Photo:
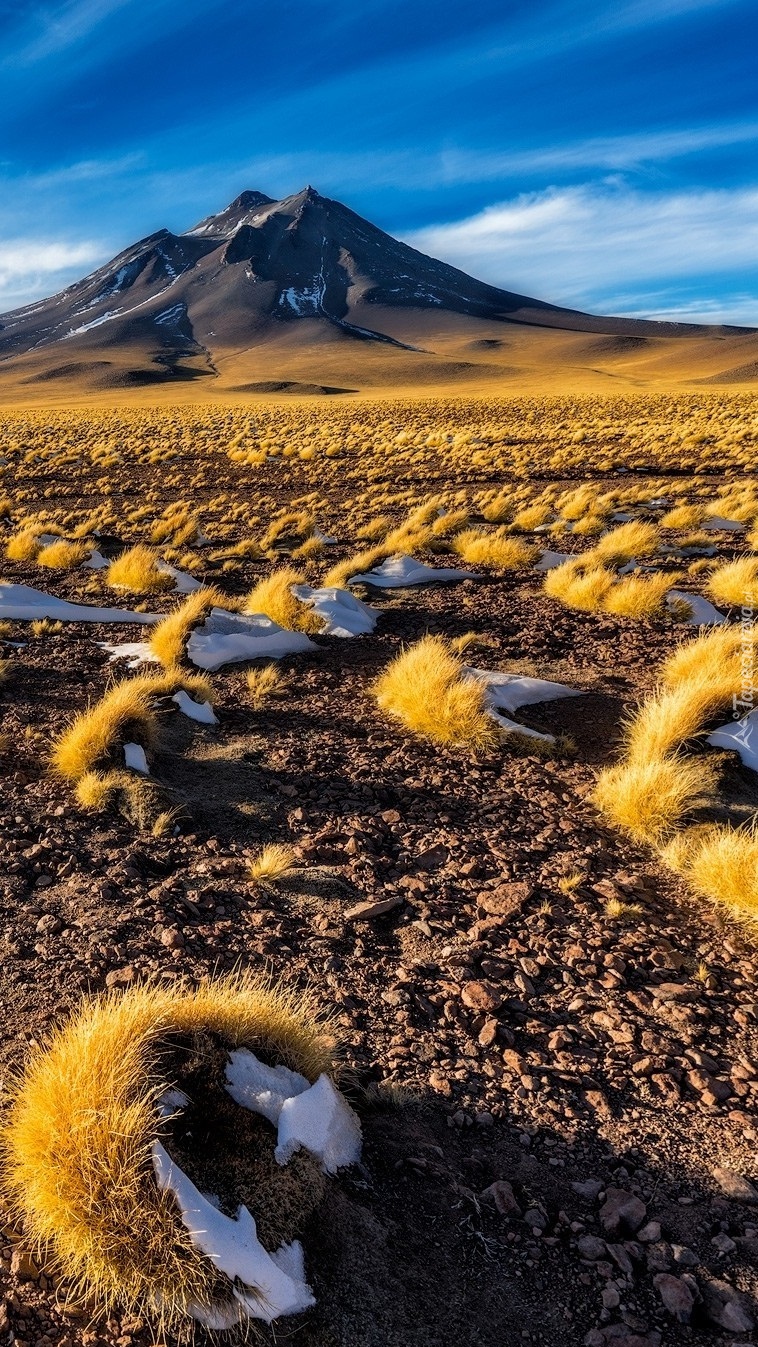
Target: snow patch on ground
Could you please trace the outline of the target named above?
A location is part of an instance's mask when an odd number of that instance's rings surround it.
[[[47,593],[25,585],[0,582],[0,620],[35,620],[44,618],[69,622],[138,623],[144,625],[151,625],[161,621],[160,615],[69,603]]]
[[[744,531],[746,528],[746,523],[739,521],[730,520],[720,516],[714,515],[707,518],[701,526],[703,530],[724,531],[733,532]]]
[[[344,588],[333,587],[318,589],[304,584],[292,586],[292,592],[297,599],[311,607],[324,624],[322,630],[324,634],[345,638],[371,633],[374,629],[379,615],[376,610],[364,603]]]
[[[244,1205],[240,1207],[235,1218],[228,1217],[213,1206],[174,1163],[162,1145],[156,1141],[152,1149],[153,1164],[159,1188],[173,1192],[179,1205],[183,1222],[192,1240],[234,1284],[229,1287],[237,1308],[230,1299],[228,1307],[219,1306],[218,1315],[206,1316],[196,1307],[195,1317],[216,1329],[228,1327],[245,1317],[271,1322],[280,1316],[297,1313],[314,1305],[315,1299],[305,1280],[303,1252],[300,1244],[283,1245],[272,1255],[268,1254],[258,1239],[255,1220]]]
[[[187,656],[196,667],[209,671],[217,670],[225,664],[263,658],[281,658],[289,654],[318,649],[305,633],[288,631],[263,614],[247,615],[233,613],[215,607],[209,613],[204,624],[192,631],[187,646]]]
[[[737,752],[745,766],[758,773],[758,707],[740,720],[719,727],[708,736],[707,744]]]
[[[144,748],[140,745],[133,742],[124,743],[123,749],[125,765],[130,769],[148,775],[149,769]]]
[[[186,691],[180,690],[171,698],[183,714],[194,721],[207,724],[218,724],[218,720],[209,702],[199,703],[190,698]]]
[[[148,642],[128,642],[115,645],[103,642],[98,642],[99,647],[109,653],[109,663],[121,659],[127,659],[129,668],[136,668],[143,663],[159,663],[158,658],[154,655]]]
[[[554,742],[554,736],[541,732],[512,720],[501,714],[503,710],[512,714],[521,707],[564,698],[585,695],[580,691],[556,682],[498,672],[490,672],[468,666],[466,670],[467,675],[484,683],[489,713],[506,731],[549,742]]]
[[[230,1053],[226,1071],[227,1091],[239,1105],[266,1118],[273,1126],[277,1126],[284,1103],[309,1089],[309,1083],[306,1077],[289,1069],[285,1065],[270,1066],[263,1063],[248,1049],[237,1049]]]
[[[348,584],[363,583],[382,588],[400,588],[433,583],[450,582],[477,578],[474,574],[468,571],[451,568],[431,568],[407,555],[398,555],[389,558],[369,572],[353,575],[347,582]]]
[[[683,601],[691,608],[691,616],[685,619],[685,624],[696,626],[724,624],[727,620],[725,616],[708,601],[700,596],[686,592],[673,589],[666,595],[666,603],[673,608],[678,602]]]
[[[535,571],[544,572],[561,565],[565,562],[572,559],[572,554],[566,554],[549,550],[545,550],[542,554],[540,559],[533,568]]]

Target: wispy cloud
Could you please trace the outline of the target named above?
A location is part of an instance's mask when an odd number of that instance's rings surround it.
[[[650,291],[662,282],[698,282],[699,293],[707,297],[710,279],[721,294],[727,289],[741,290],[743,308],[746,276],[758,275],[758,189],[645,193],[621,183],[605,182],[525,194],[492,206],[464,221],[423,229],[406,236],[413,245],[503,287],[576,307],[605,308],[609,296],[633,289],[637,298],[630,298],[635,311],[640,309],[640,291]],[[728,309],[728,298],[722,299],[722,308]]]
[[[36,32],[13,55],[14,64],[29,65],[57,54],[88,37],[102,23],[120,10],[132,4],[134,0],[70,0],[65,4],[38,9],[35,18]]]
[[[0,247],[0,312],[7,312],[15,306],[29,302],[37,297],[53,293],[79,277],[83,269],[102,260],[104,253],[102,245],[91,241],[69,243],[44,240],[6,240]]]

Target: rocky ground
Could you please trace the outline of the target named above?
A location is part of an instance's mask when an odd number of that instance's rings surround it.
[[[335,1018],[348,1090],[364,1118],[364,1164],[333,1183],[303,1242],[318,1308],[261,1336],[309,1347],[508,1347],[520,1342],[548,1347],[646,1347],[754,1342],[758,1283],[756,956],[748,934],[693,900],[657,863],[603,826],[588,799],[597,766],[615,753],[620,718],[654,682],[657,663],[689,632],[671,625],[572,612],[544,598],[534,575],[524,574],[370,598],[383,613],[374,636],[347,641],[316,637],[320,651],[286,660],[287,693],[260,711],[250,709],[240,669],[214,675],[220,725],[210,728],[166,715],[154,774],[183,812],[177,835],[157,837],[115,813],[88,816],[45,768],[50,741],[76,711],[101,694],[113,669],[97,642],[138,638],[138,629],[75,625],[27,641],[3,690],[0,822],[0,1054],[8,1074],[86,992],[126,986],[141,978],[194,980],[241,964],[309,984]],[[392,654],[427,630],[456,635],[473,629],[491,641],[475,663],[562,680],[587,695],[527,710],[527,723],[573,739],[571,756],[525,757],[504,746],[482,756],[423,744],[381,717],[367,689]],[[151,1340],[149,1325],[69,1310],[8,1219],[0,1248],[0,1344],[18,1347],[128,1347]],[[293,844],[299,867],[276,887],[251,884],[247,859],[269,840]],[[15,564],[3,577],[78,597],[77,579]],[[233,579],[240,591],[262,570],[254,562]]]

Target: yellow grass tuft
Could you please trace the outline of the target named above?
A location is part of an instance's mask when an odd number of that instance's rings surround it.
[[[166,1048],[177,1035],[212,1033],[232,1048],[244,1046],[313,1080],[332,1065],[326,1040],[309,1000],[246,974],[208,981],[194,992],[146,986],[84,1002],[68,1023],[56,1032],[47,1046],[32,1053],[21,1079],[14,1083],[0,1138],[4,1195],[30,1242],[41,1249],[47,1266],[66,1282],[72,1296],[93,1303],[99,1311],[120,1308],[132,1314],[153,1313],[163,1327],[178,1326],[196,1304],[207,1312],[232,1302],[232,1285],[191,1241],[172,1195],[159,1192],[152,1169],[151,1148],[163,1131],[157,1099],[174,1085],[165,1068]]]
[[[758,557],[745,556],[724,564],[712,572],[705,587],[710,598],[717,604],[755,609],[758,605]]]
[[[632,520],[611,530],[600,539],[593,549],[594,557],[600,564],[618,566],[636,558],[643,558],[651,555],[657,551],[660,540],[658,529],[652,524],[638,520]]]
[[[758,837],[755,833],[716,825],[709,827],[688,829],[664,853],[664,858],[669,865],[684,877],[696,892],[713,901],[723,904],[736,914],[755,920],[758,916]]]
[[[705,508],[701,506],[683,504],[674,507],[667,511],[659,520],[660,528],[676,530],[686,530],[696,528],[701,525],[705,517]]]
[[[295,853],[291,847],[283,844],[267,844],[249,864],[248,871],[250,879],[257,883],[274,883],[292,872],[295,860]]]
[[[596,805],[619,829],[637,840],[657,844],[670,835],[689,810],[713,788],[715,777],[713,767],[706,760],[673,755],[665,758],[624,762],[602,772],[596,784],[593,797]]]
[[[486,533],[472,528],[457,534],[452,541],[452,549],[468,564],[478,564],[501,570],[517,569],[531,564],[539,556],[539,549],[529,545],[520,539],[506,536],[503,532]]]
[[[109,759],[118,745],[127,742],[137,742],[147,749],[154,745],[156,734],[155,720],[150,707],[150,694],[141,681],[128,679],[113,686],[95,706],[77,716],[72,725],[54,742],[51,760],[54,771],[69,780],[76,781]]]
[[[530,532],[548,522],[553,516],[553,510],[546,504],[537,503],[520,508],[513,516],[512,527],[522,532]]]
[[[91,555],[92,547],[82,542],[72,542],[61,539],[44,547],[38,554],[36,560],[38,565],[55,569],[70,570],[79,566]]]
[[[571,560],[549,570],[546,574],[544,588],[547,595],[560,601],[568,606],[587,611],[598,611],[602,609],[607,595],[616,580],[615,572],[600,565],[590,565],[586,568],[583,559]]]
[[[284,566],[260,580],[244,599],[242,609],[246,614],[265,614],[283,628],[313,633],[321,630],[321,621],[308,606],[300,602],[292,592],[292,586],[303,583],[304,576],[293,568]]]
[[[105,582],[109,587],[123,589],[136,594],[150,593],[170,589],[175,584],[172,576],[157,569],[158,553],[140,543],[125,551],[113,561],[103,573]]]
[[[666,595],[676,579],[670,575],[662,574],[646,576],[629,575],[618,580],[608,591],[603,604],[604,610],[615,615],[637,618],[653,616],[662,611]]]
[[[464,664],[441,637],[427,635],[394,658],[374,685],[374,693],[379,707],[414,733],[436,742],[484,747],[497,738],[496,724],[487,713],[484,684],[467,675]]]
[[[282,695],[286,686],[286,681],[278,668],[273,664],[249,670],[246,676],[249,702],[253,710],[259,710],[268,700]]]
[[[39,542],[35,531],[30,529],[23,529],[10,537],[6,545],[5,554],[7,559],[14,562],[35,561],[43,547]]]
[[[169,614],[151,629],[149,643],[151,651],[164,667],[170,669],[180,664],[184,657],[186,644],[193,627],[202,623],[212,607],[231,608],[233,603],[222,592],[214,587],[207,587],[192,592]]]

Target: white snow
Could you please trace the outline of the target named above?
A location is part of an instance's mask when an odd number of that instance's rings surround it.
[[[184,715],[198,722],[208,724],[217,724],[218,720],[209,702],[199,703],[190,698],[186,691],[180,689],[172,698]]]
[[[452,582],[476,577],[473,573],[453,568],[431,568],[407,555],[397,555],[389,558],[369,572],[355,575],[348,580],[348,584],[363,583],[382,588],[400,588],[431,583]]]
[[[106,311],[106,313],[78,327],[70,329],[60,340],[65,340],[75,335],[82,334],[107,322],[120,315],[121,310]]]
[[[312,1086],[305,1077],[282,1066],[268,1067],[246,1048],[231,1052],[226,1070],[227,1090],[240,1105],[267,1118],[278,1130],[275,1158],[280,1165],[285,1165],[296,1151],[304,1147],[319,1159],[325,1172],[334,1174],[339,1168],[358,1162],[361,1152],[361,1130],[357,1116],[326,1074],[322,1074]]]
[[[512,720],[507,717],[502,715],[493,708],[490,708],[489,715],[503,728],[508,732],[526,736],[551,743],[554,742],[554,736],[550,734],[541,732]]]
[[[148,642],[129,642],[118,644],[113,644],[98,642],[99,647],[109,652],[109,662],[113,662],[119,659],[128,659],[128,668],[135,668],[144,662],[153,663],[159,663],[158,658],[154,655]]]
[[[357,1163],[361,1154],[361,1130],[357,1116],[326,1074],[322,1074],[309,1089],[285,1101],[281,1110],[278,1126],[278,1142],[275,1153],[276,1162],[285,1165],[295,1152],[304,1147],[317,1157],[326,1173],[333,1174],[341,1167]]]
[[[718,728],[708,736],[707,741],[710,745],[727,749],[737,752],[745,766],[758,773],[758,707],[737,722],[732,722]]]
[[[26,585],[7,583],[0,583],[0,620],[35,620],[44,618],[70,622],[104,622],[137,623],[151,626],[161,620],[159,615],[117,609],[73,604]]]
[[[158,570],[164,574],[168,574],[175,580],[174,592],[186,594],[193,592],[203,587],[201,582],[189,574],[165,562],[158,562]]]
[[[468,667],[465,673],[485,683],[487,699],[491,706],[512,713],[524,706],[571,697],[585,695],[580,691],[556,682],[499,672],[491,672],[475,668]]]
[[[703,530],[726,531],[734,532],[745,530],[746,526],[745,522],[731,520],[717,515],[712,515],[705,520],[701,526]]]
[[[691,616],[685,620],[685,624],[695,626],[724,624],[727,618],[708,601],[700,596],[686,592],[673,589],[666,596],[667,603],[671,608],[681,600],[691,607]]]
[[[155,1141],[152,1150],[152,1158],[159,1189],[173,1192],[179,1205],[183,1222],[194,1244],[201,1249],[230,1280],[230,1294],[239,1306],[239,1314],[230,1300],[228,1311],[219,1306],[220,1324],[214,1315],[211,1327],[225,1327],[245,1316],[270,1323],[279,1316],[297,1313],[314,1305],[315,1299],[305,1280],[302,1247],[296,1242],[289,1246],[283,1245],[273,1254],[267,1253],[258,1239],[255,1220],[245,1206],[240,1207],[234,1219],[216,1209],[172,1160],[162,1145]],[[195,1317],[210,1322],[197,1307]]]
[[[324,623],[322,630],[324,634],[346,638],[369,633],[374,630],[379,615],[376,610],[364,603],[346,589],[335,587],[318,589],[305,585],[294,585],[291,591],[297,599],[311,607]]]
[[[209,613],[204,624],[192,631],[187,646],[187,656],[195,666],[208,671],[214,671],[226,664],[260,658],[281,658],[289,654],[318,649],[305,633],[288,631],[263,614],[248,615],[233,613],[215,607]]]
[[[226,1071],[227,1091],[239,1105],[266,1118],[272,1125],[277,1126],[284,1102],[310,1089],[308,1078],[282,1065],[272,1067],[262,1063],[249,1049],[237,1049],[230,1053]]]
[[[565,562],[572,559],[572,554],[566,554],[549,550],[545,550],[542,554],[540,559],[535,565],[533,569],[539,572],[543,572],[561,565]]]
[[[96,548],[90,555],[89,558],[82,563],[83,568],[88,568],[96,570],[106,569],[110,563]]]
[[[125,763],[126,767],[144,774],[149,774],[149,769],[144,748],[140,745],[133,742],[124,743],[123,750]]]

